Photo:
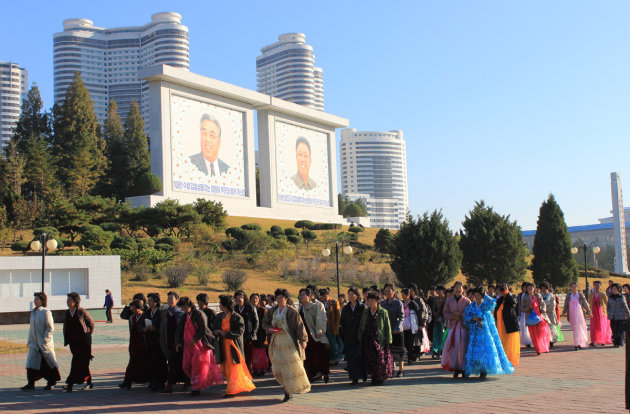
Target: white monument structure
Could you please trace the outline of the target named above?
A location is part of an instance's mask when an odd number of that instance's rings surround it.
[[[611,187],[613,212],[614,234],[615,258],[615,272],[625,274],[629,273],[628,268],[626,242],[625,216],[624,212],[620,174],[612,171],[611,176]]]
[[[162,180],[163,190],[153,195],[129,198],[132,204],[150,206],[167,199],[172,199],[191,204],[198,198],[220,201],[230,215],[294,220],[307,219],[320,222],[341,223],[343,219],[338,215],[337,198],[337,174],[335,129],[348,126],[348,120],[327,113],[193,73],[183,69],[162,65],[146,69],[142,76],[149,83],[150,131],[150,145],[152,172]],[[257,133],[259,150],[260,206],[256,204],[256,169],[254,116],[257,116]]]
[[[48,309],[53,310],[67,309],[67,292],[78,292],[81,296],[81,307],[88,309],[100,309],[103,305],[105,294],[105,289],[109,289],[112,293],[116,306],[121,306],[122,300],[120,256],[58,256],[54,255],[46,257],[44,276],[44,290],[48,296]],[[42,290],[42,261],[41,256],[12,256],[10,257],[0,257],[0,299],[0,313],[11,312],[27,312],[33,309],[33,294]]]

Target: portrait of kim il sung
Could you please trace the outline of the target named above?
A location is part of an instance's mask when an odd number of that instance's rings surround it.
[[[304,137],[301,136],[296,139],[296,155],[297,171],[295,175],[291,177],[296,186],[300,189],[309,190],[316,188],[317,184],[309,175],[312,163],[311,152],[311,147],[309,141]]]
[[[218,119],[210,114],[205,113],[201,116],[200,123],[200,152],[189,157],[192,164],[201,172],[211,177],[217,177],[227,173],[228,169],[230,168],[228,164],[220,159],[219,155],[221,144],[221,125]]]

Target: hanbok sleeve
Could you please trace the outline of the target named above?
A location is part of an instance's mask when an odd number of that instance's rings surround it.
[[[487,295],[485,295],[484,300],[481,305],[480,308],[482,312],[492,311],[494,308],[496,304],[496,299],[491,297]]]
[[[479,316],[474,308],[474,306],[471,302],[466,308],[464,314],[464,323],[467,327],[472,328],[474,327],[477,322],[476,322],[471,319],[475,317],[479,317]]]

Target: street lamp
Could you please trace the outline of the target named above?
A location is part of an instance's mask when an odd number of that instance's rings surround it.
[[[30,244],[30,249],[34,251],[39,251],[41,248],[42,254],[42,292],[45,292],[45,258],[47,250],[55,250],[58,245],[57,241],[53,238],[48,236],[44,231],[37,239],[33,240]]]
[[[583,246],[584,258],[584,266],[585,270],[584,271],[585,275],[586,287],[586,297],[588,298],[590,291],[590,287],[588,282],[587,263],[587,252],[591,248],[594,255],[599,253],[601,249],[598,246],[592,247],[596,242],[591,242],[588,248],[585,242]],[[577,254],[579,250],[578,247],[573,247],[570,252],[575,255]]]
[[[335,249],[336,271],[336,280],[338,293],[337,298],[340,294],[340,289],[339,266],[339,241],[335,241]],[[348,245],[344,246],[342,241],[342,250],[344,254],[348,255],[352,254],[352,247]],[[331,251],[328,247],[328,242],[325,247],[321,252],[322,256],[327,257],[331,255]]]

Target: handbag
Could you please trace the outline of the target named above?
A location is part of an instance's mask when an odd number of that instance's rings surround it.
[[[533,326],[537,325],[541,322],[541,318],[537,315],[535,311],[532,309],[526,320],[526,325],[529,326]]]

